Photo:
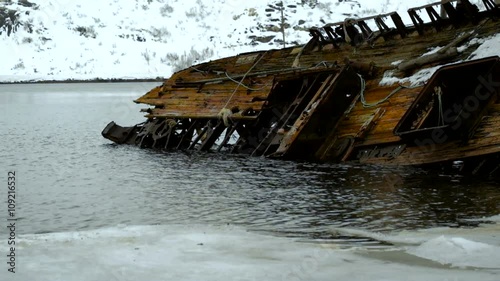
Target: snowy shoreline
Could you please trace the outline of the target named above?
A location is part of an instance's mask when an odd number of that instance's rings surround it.
[[[220,0],[209,2],[199,0],[173,1],[167,2],[160,0],[120,2],[116,0],[96,1],[42,0],[29,0],[36,6],[26,7],[14,1],[2,2],[1,6],[15,14],[9,21],[9,25],[0,26],[1,37],[0,53],[5,54],[0,65],[0,81],[35,80],[59,80],[74,79],[85,80],[96,77],[117,78],[129,77],[144,78],[168,76],[191,65],[252,51],[260,51],[282,47],[282,34],[277,21],[280,16],[276,8],[271,8],[267,0],[261,0],[244,3],[234,0]],[[392,0],[357,3],[359,1],[334,1],[326,3],[307,1],[298,5],[294,2],[287,3],[285,11],[286,21],[286,46],[306,44],[310,39],[308,28],[322,26],[328,22],[337,22],[349,17],[360,17],[397,10],[407,23],[411,23],[407,11],[409,7],[426,4],[426,0],[412,1]]]
[[[168,78],[162,78],[158,77],[156,78],[113,78],[103,79],[99,78],[91,79],[77,79],[55,80],[32,80],[10,81],[0,81],[0,85],[15,85],[20,84],[18,85],[27,84],[67,84],[90,83],[122,83],[145,82],[162,82]]]
[[[35,6],[27,7],[12,1],[0,1],[0,8],[14,12],[15,17],[9,19],[10,27],[0,25],[0,37],[4,43],[0,45],[0,53],[7,54],[0,65],[0,84],[65,83],[125,82],[160,81],[176,72],[192,65],[249,52],[268,50],[282,47],[280,30],[276,24],[279,14],[264,0],[243,3],[233,0],[217,0],[210,4],[200,0],[172,1],[167,3],[162,0],[154,1],[134,1],[118,4],[117,0],[99,1],[74,1],[62,0],[52,1],[31,0]],[[327,3],[312,1],[298,5],[288,5],[285,12],[287,18],[286,41],[288,46],[306,44],[311,39],[307,29],[316,26],[322,26],[327,22],[337,22],[347,17],[359,17],[392,11],[397,11],[406,23],[411,23],[407,11],[411,7],[427,4],[425,0],[412,1],[391,0],[357,3],[360,1],[342,1]],[[498,55],[499,35],[496,39],[489,43],[490,53]],[[480,1],[474,1],[483,10]],[[422,15],[425,22],[430,20]],[[471,39],[472,44],[478,40]]]

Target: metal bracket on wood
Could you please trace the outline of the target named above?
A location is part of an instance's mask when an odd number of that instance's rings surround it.
[[[211,121],[209,120],[205,126],[204,126],[202,130],[197,136],[195,139],[196,140],[193,140],[188,148],[188,150],[193,149],[195,146],[207,132],[209,130]]]
[[[423,35],[424,34],[424,30],[423,27],[424,23],[423,21],[417,13],[415,9],[409,9],[408,12],[413,23],[419,34],[419,35]]]
[[[306,53],[313,51],[316,46],[316,45],[320,45],[319,43],[319,39],[316,35],[312,30],[310,30],[310,34],[312,37],[312,39],[304,46],[303,51]]]
[[[407,30],[405,25],[398,13],[394,13],[390,15],[402,39],[407,37]]]
[[[386,25],[382,17],[381,18],[380,16],[375,18],[375,22],[379,30],[386,41],[389,39],[389,38],[387,34],[388,33],[390,32],[390,28]]]
[[[339,37],[338,36],[330,26],[326,26],[323,28],[331,41],[333,46],[334,46],[337,50],[339,47],[336,42],[336,39],[337,41]]]
[[[217,149],[217,152],[220,152],[224,146],[226,146],[230,139],[233,134],[236,130],[240,124],[240,122],[239,120],[236,124],[232,125],[227,129],[225,137]]]
[[[494,0],[482,0],[482,1],[484,4],[487,10],[490,10],[499,9],[499,4],[496,4]]]
[[[168,130],[166,133],[168,134],[167,137],[166,142],[164,146],[164,149],[167,149],[171,138],[171,135],[175,133],[175,126],[177,125],[169,124],[167,122]]]
[[[482,0],[485,6],[488,11],[489,12],[493,15],[497,16],[498,18],[500,15],[500,4],[496,4],[494,0]]]
[[[177,145],[176,149],[178,150],[184,142],[186,137],[187,136],[191,137],[191,135],[194,131],[196,127],[199,120],[194,120],[191,124],[187,131],[184,132],[182,136]]]
[[[217,124],[216,124],[214,128],[210,127],[206,138],[201,145],[199,150],[202,151],[208,151],[214,144],[226,128],[223,121],[219,120]]]
[[[311,31],[310,32],[313,37],[314,41],[314,44],[312,47],[311,52],[313,48],[314,49],[315,46],[314,45],[318,45],[319,49],[321,50],[323,46],[322,47],[322,42],[326,41],[324,37],[318,29],[314,28],[313,28],[309,30]]]
[[[471,4],[469,0],[461,0],[461,2],[464,7],[466,13],[473,23],[477,23],[478,21],[478,13],[479,11],[476,5]]]
[[[431,21],[435,28],[437,32],[441,31],[442,27],[442,19],[440,16],[433,7],[427,7],[425,8],[428,14]]]
[[[366,23],[365,21],[358,21],[357,23],[363,34],[364,38],[368,38],[372,35],[373,31],[371,29]]]
[[[458,27],[459,23],[459,18],[458,14],[456,10],[453,6],[451,2],[449,2],[442,4],[442,5],[452,24],[456,27]]]

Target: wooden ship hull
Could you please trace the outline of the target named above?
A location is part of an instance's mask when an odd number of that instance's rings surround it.
[[[406,25],[397,12],[330,24],[310,30],[311,40],[306,45],[274,50],[247,53],[200,64],[175,73],[160,86],[153,89],[134,102],[151,106],[143,111],[147,113],[145,122],[131,127],[122,127],[112,122],[102,131],[103,136],[117,143],[135,144],[144,147],[171,150],[192,150],[211,151],[326,162],[352,162],[389,165],[419,165],[460,162],[462,169],[475,173],[498,175],[500,171],[500,60],[498,56],[463,62],[475,49],[473,45],[462,46],[460,53],[457,48],[472,37],[483,38],[497,34],[500,26],[500,7],[491,0],[484,0],[485,10],[480,11],[468,1],[445,1],[409,9],[412,25]],[[422,69],[446,63],[423,86],[400,83],[385,86],[380,83],[388,71],[401,78],[408,77]],[[426,12],[432,21],[424,24],[418,12]],[[433,47],[442,47],[436,53],[421,56]],[[378,30],[371,30],[369,22],[374,22]],[[445,18],[437,12],[440,8],[447,13]]]

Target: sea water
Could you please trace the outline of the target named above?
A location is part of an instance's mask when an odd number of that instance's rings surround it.
[[[74,83],[63,84],[0,85],[0,162],[2,207],[0,213],[0,251],[3,257],[0,264],[0,280],[345,280],[500,280],[500,239],[499,235],[500,193],[498,182],[417,168],[327,164],[272,160],[264,158],[197,152],[167,152],[115,145],[99,134],[110,120],[126,127],[144,121],[139,109],[148,107],[132,102],[159,83]],[[8,201],[8,172],[15,172],[15,273],[8,271],[11,237]]]

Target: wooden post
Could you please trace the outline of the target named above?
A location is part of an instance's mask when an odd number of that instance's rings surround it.
[[[220,145],[217,150],[217,152],[220,152],[224,146],[226,146],[234,132],[236,131],[239,125],[239,122],[235,123],[237,124],[231,125],[231,126],[227,128],[226,134],[224,139]]]
[[[418,15],[415,10],[411,9],[407,11],[408,12],[414,25],[418,32],[420,36],[424,34],[423,25],[423,21]]]
[[[500,0],[484,0],[482,1],[484,5],[488,11],[497,10],[500,8]]]
[[[192,142],[188,148],[189,150],[194,148],[197,143],[202,139],[209,130],[209,128],[211,129],[210,119],[205,126],[201,131],[202,132],[198,132],[198,134],[194,141],[192,141]]]
[[[328,26],[327,28],[326,26],[322,29],[324,29],[332,43],[335,48],[337,49],[340,47],[336,44],[335,40],[336,40],[335,34],[336,35],[332,28]]]
[[[444,4],[448,1],[444,0],[441,0],[441,4],[440,15],[442,19],[443,19],[447,18],[447,14],[445,9],[444,6]]]
[[[460,19],[455,8],[450,1],[447,3],[443,4],[442,8],[443,7],[445,11],[447,16],[455,27],[458,27]]]
[[[442,19],[434,9],[433,7],[427,7],[425,8],[428,14],[431,21],[435,28],[437,32],[441,31],[441,29]]]
[[[198,120],[193,120],[190,126],[184,133],[180,139],[177,145],[176,149],[178,150],[182,146],[184,142],[186,137],[188,138],[192,138],[193,133],[195,129],[198,124]]]
[[[370,28],[366,23],[365,21],[358,21],[358,25],[360,28],[365,38],[369,38],[372,34],[373,32]]]
[[[389,38],[387,34],[390,30],[388,26],[385,23],[382,17],[376,17],[375,20],[375,22],[377,26],[385,41],[388,41],[389,39]]]
[[[406,27],[404,23],[398,13],[394,13],[390,15],[393,21],[396,26],[401,38],[405,38],[407,35]]]
[[[214,144],[226,128],[225,125],[222,120],[219,120],[215,127],[210,130],[209,131],[207,136],[200,147],[201,152],[202,151],[209,151],[210,149]]]

